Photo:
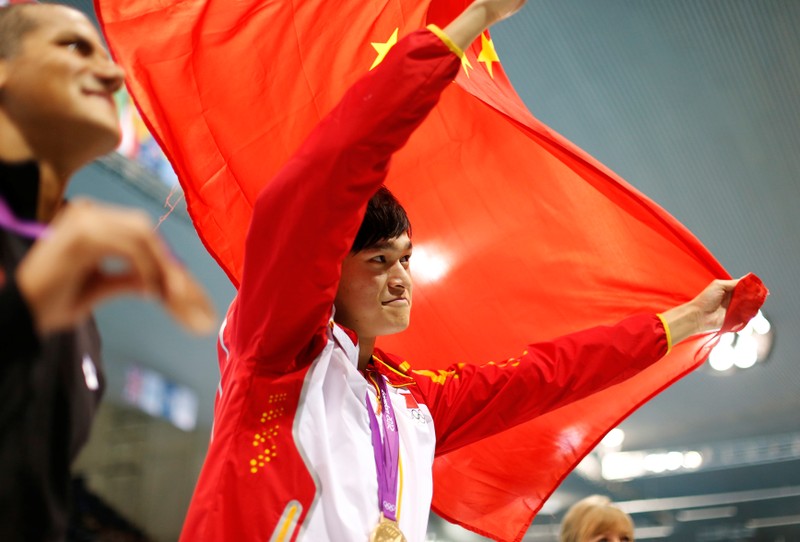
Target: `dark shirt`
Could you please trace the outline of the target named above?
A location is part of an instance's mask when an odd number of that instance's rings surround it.
[[[0,378],[0,541],[63,541],[67,527],[70,466],[88,437],[91,422],[104,387],[98,335],[94,321],[90,319],[69,331],[41,337],[36,336],[30,312],[13,281],[14,271],[34,241],[0,228]],[[39,171],[36,163],[0,164],[0,195],[19,219],[35,220],[38,195]]]
[[[38,351],[39,341],[36,335],[31,314],[18,289],[11,270],[15,268],[19,260],[12,255],[14,251],[5,249],[6,245],[18,244],[22,246],[28,245],[23,238],[12,239],[12,234],[4,231],[0,225],[0,247],[2,247],[0,266],[0,345],[3,358],[14,358],[23,354],[31,355]],[[0,195],[12,209],[18,219],[35,220],[38,195],[38,168],[34,162],[27,162],[16,165],[10,165],[0,162]]]

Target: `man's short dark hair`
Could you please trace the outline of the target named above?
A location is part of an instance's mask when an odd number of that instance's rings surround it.
[[[34,5],[32,4],[15,4],[10,6],[0,7],[0,59],[5,59],[14,55],[23,37],[31,31],[36,29],[38,25],[37,21],[26,12]]]
[[[411,236],[411,225],[405,210],[396,198],[387,188],[382,186],[378,190],[368,202],[367,210],[350,252],[355,253],[372,247],[383,241],[395,238],[405,233]]]

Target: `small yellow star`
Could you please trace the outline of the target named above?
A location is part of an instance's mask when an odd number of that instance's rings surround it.
[[[461,60],[462,67],[467,77],[469,78],[469,69],[474,69],[465,53],[462,57]]]
[[[378,42],[372,42],[371,45],[378,53],[376,58],[370,68],[370,71],[381,63],[391,48],[397,43],[399,28],[395,28],[395,29],[388,41],[384,43]]]
[[[499,58],[497,54],[492,40],[487,38],[485,34],[481,34],[481,51],[478,57],[478,62],[482,62],[486,64],[487,71],[492,79],[493,77],[493,62],[499,62]]]

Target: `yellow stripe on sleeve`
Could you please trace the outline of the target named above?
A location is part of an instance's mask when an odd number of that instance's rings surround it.
[[[667,341],[667,355],[671,350],[673,345],[672,341],[672,337],[669,325],[663,315],[659,313],[657,316],[662,323],[664,329]]]
[[[291,539],[298,524],[298,521],[303,509],[302,505],[297,500],[292,500],[287,505],[284,510],[276,528],[271,537],[269,542],[284,542]]]
[[[442,41],[454,54],[460,58],[464,58],[464,53],[462,49],[455,44],[447,34],[437,26],[433,24],[427,26],[428,31],[429,30],[438,37],[439,37]]]

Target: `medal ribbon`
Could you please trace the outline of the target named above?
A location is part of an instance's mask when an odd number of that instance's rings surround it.
[[[366,407],[369,415],[373,449],[377,471],[379,503],[383,516],[392,521],[396,521],[399,447],[399,434],[397,428],[396,419],[384,378],[379,373],[373,373],[379,390],[379,401],[381,408],[384,436],[382,440],[377,418],[370,403],[368,391],[366,397]]]
[[[48,225],[33,221],[20,220],[15,216],[4,199],[0,197],[0,227],[19,235],[30,238],[38,238],[45,234]]]

